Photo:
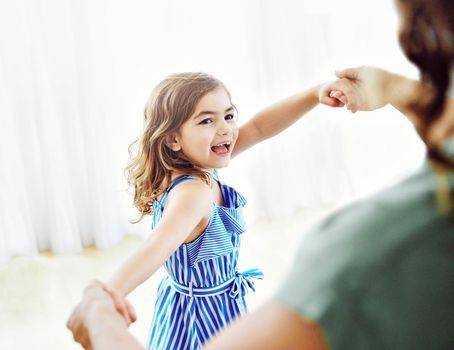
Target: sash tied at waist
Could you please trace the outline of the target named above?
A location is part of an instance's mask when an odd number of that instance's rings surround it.
[[[235,299],[239,297],[244,297],[250,289],[255,292],[254,279],[264,279],[264,274],[258,267],[241,272],[237,272],[233,277],[226,281],[215,286],[202,288],[194,287],[191,282],[189,286],[183,285],[171,279],[171,284],[176,291],[182,294],[192,297],[204,297],[222,294],[228,292],[229,297]]]

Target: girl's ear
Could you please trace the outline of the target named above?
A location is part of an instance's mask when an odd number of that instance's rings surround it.
[[[165,142],[166,140],[166,145],[171,149],[176,152],[181,150],[181,146],[178,138],[176,134],[172,134],[172,135],[167,136]]]

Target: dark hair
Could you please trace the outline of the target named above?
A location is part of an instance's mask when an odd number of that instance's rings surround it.
[[[400,43],[406,55],[419,69],[422,81],[434,88],[434,93],[429,102],[423,106],[418,106],[422,116],[422,126],[418,131],[427,145],[429,158],[437,160],[454,169],[454,161],[447,158],[427,143],[426,138],[427,129],[433,122],[439,118],[444,108],[445,98],[450,82],[450,72],[453,67],[454,49],[454,0],[397,0],[404,9],[404,23],[399,36]]]

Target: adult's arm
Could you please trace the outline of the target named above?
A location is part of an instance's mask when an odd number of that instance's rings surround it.
[[[327,84],[321,89],[320,100],[322,104],[331,105],[333,100],[337,99],[346,105],[346,108],[353,112],[360,111],[372,111],[383,107],[389,104],[407,116],[418,130],[423,120],[421,113],[422,107],[428,103],[434,94],[432,88],[419,81],[375,67],[361,66],[363,67],[351,68],[336,72],[338,80]],[[432,124],[427,136],[429,143],[438,148],[446,138],[453,135],[454,123],[454,100],[448,96],[445,101],[445,107],[437,121]]]
[[[335,72],[338,80],[325,85],[322,89],[320,99],[322,104],[329,104],[326,102],[333,98],[337,98],[347,106],[345,107],[354,113],[357,111],[370,111],[381,108],[389,103],[411,119],[418,116],[417,107],[429,99],[432,95],[432,90],[418,81],[375,67],[363,66],[361,67],[351,68]]]
[[[204,350],[228,350],[232,349],[247,350],[257,349],[264,350],[278,349],[295,350],[299,349],[322,350],[329,349],[321,329],[317,323],[304,319],[298,314],[290,309],[278,300],[271,300],[263,305],[260,309],[245,316],[245,317],[235,321],[230,326],[223,330],[203,347]]]

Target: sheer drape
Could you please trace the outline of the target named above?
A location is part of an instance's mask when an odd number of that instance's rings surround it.
[[[126,232],[121,210],[117,172],[121,169],[114,162],[116,151],[115,136],[120,115],[117,106],[117,97],[112,71],[111,53],[107,44],[108,33],[105,29],[103,11],[95,2],[61,1],[22,2],[2,2],[1,25],[2,48],[1,53],[1,113],[2,118],[1,139],[1,209],[0,231],[2,239],[0,259],[4,261],[11,255],[29,253],[45,249],[61,252],[80,250],[82,246],[93,244],[104,248],[117,240]]]
[[[127,145],[140,134],[144,102],[153,86],[169,73],[186,70],[202,70],[214,74],[226,83],[240,112],[240,124],[265,105],[287,95],[332,78],[333,69],[359,64],[375,64],[414,75],[398,50],[394,32],[395,15],[390,1],[369,3],[353,0],[340,3],[333,1],[207,1],[152,1],[24,0],[0,1],[0,261],[7,261],[12,255],[31,254],[46,248],[58,252],[77,251],[89,244],[106,247],[116,242],[125,234],[146,234],[148,222],[134,226],[127,223],[135,215],[122,173],[127,160]],[[262,216],[290,215],[300,208],[335,204],[362,195],[393,181],[420,163],[423,150],[409,123],[390,108],[353,118],[347,113],[320,107],[282,135],[255,148],[234,160],[229,168],[220,172],[249,197],[249,217]]]

